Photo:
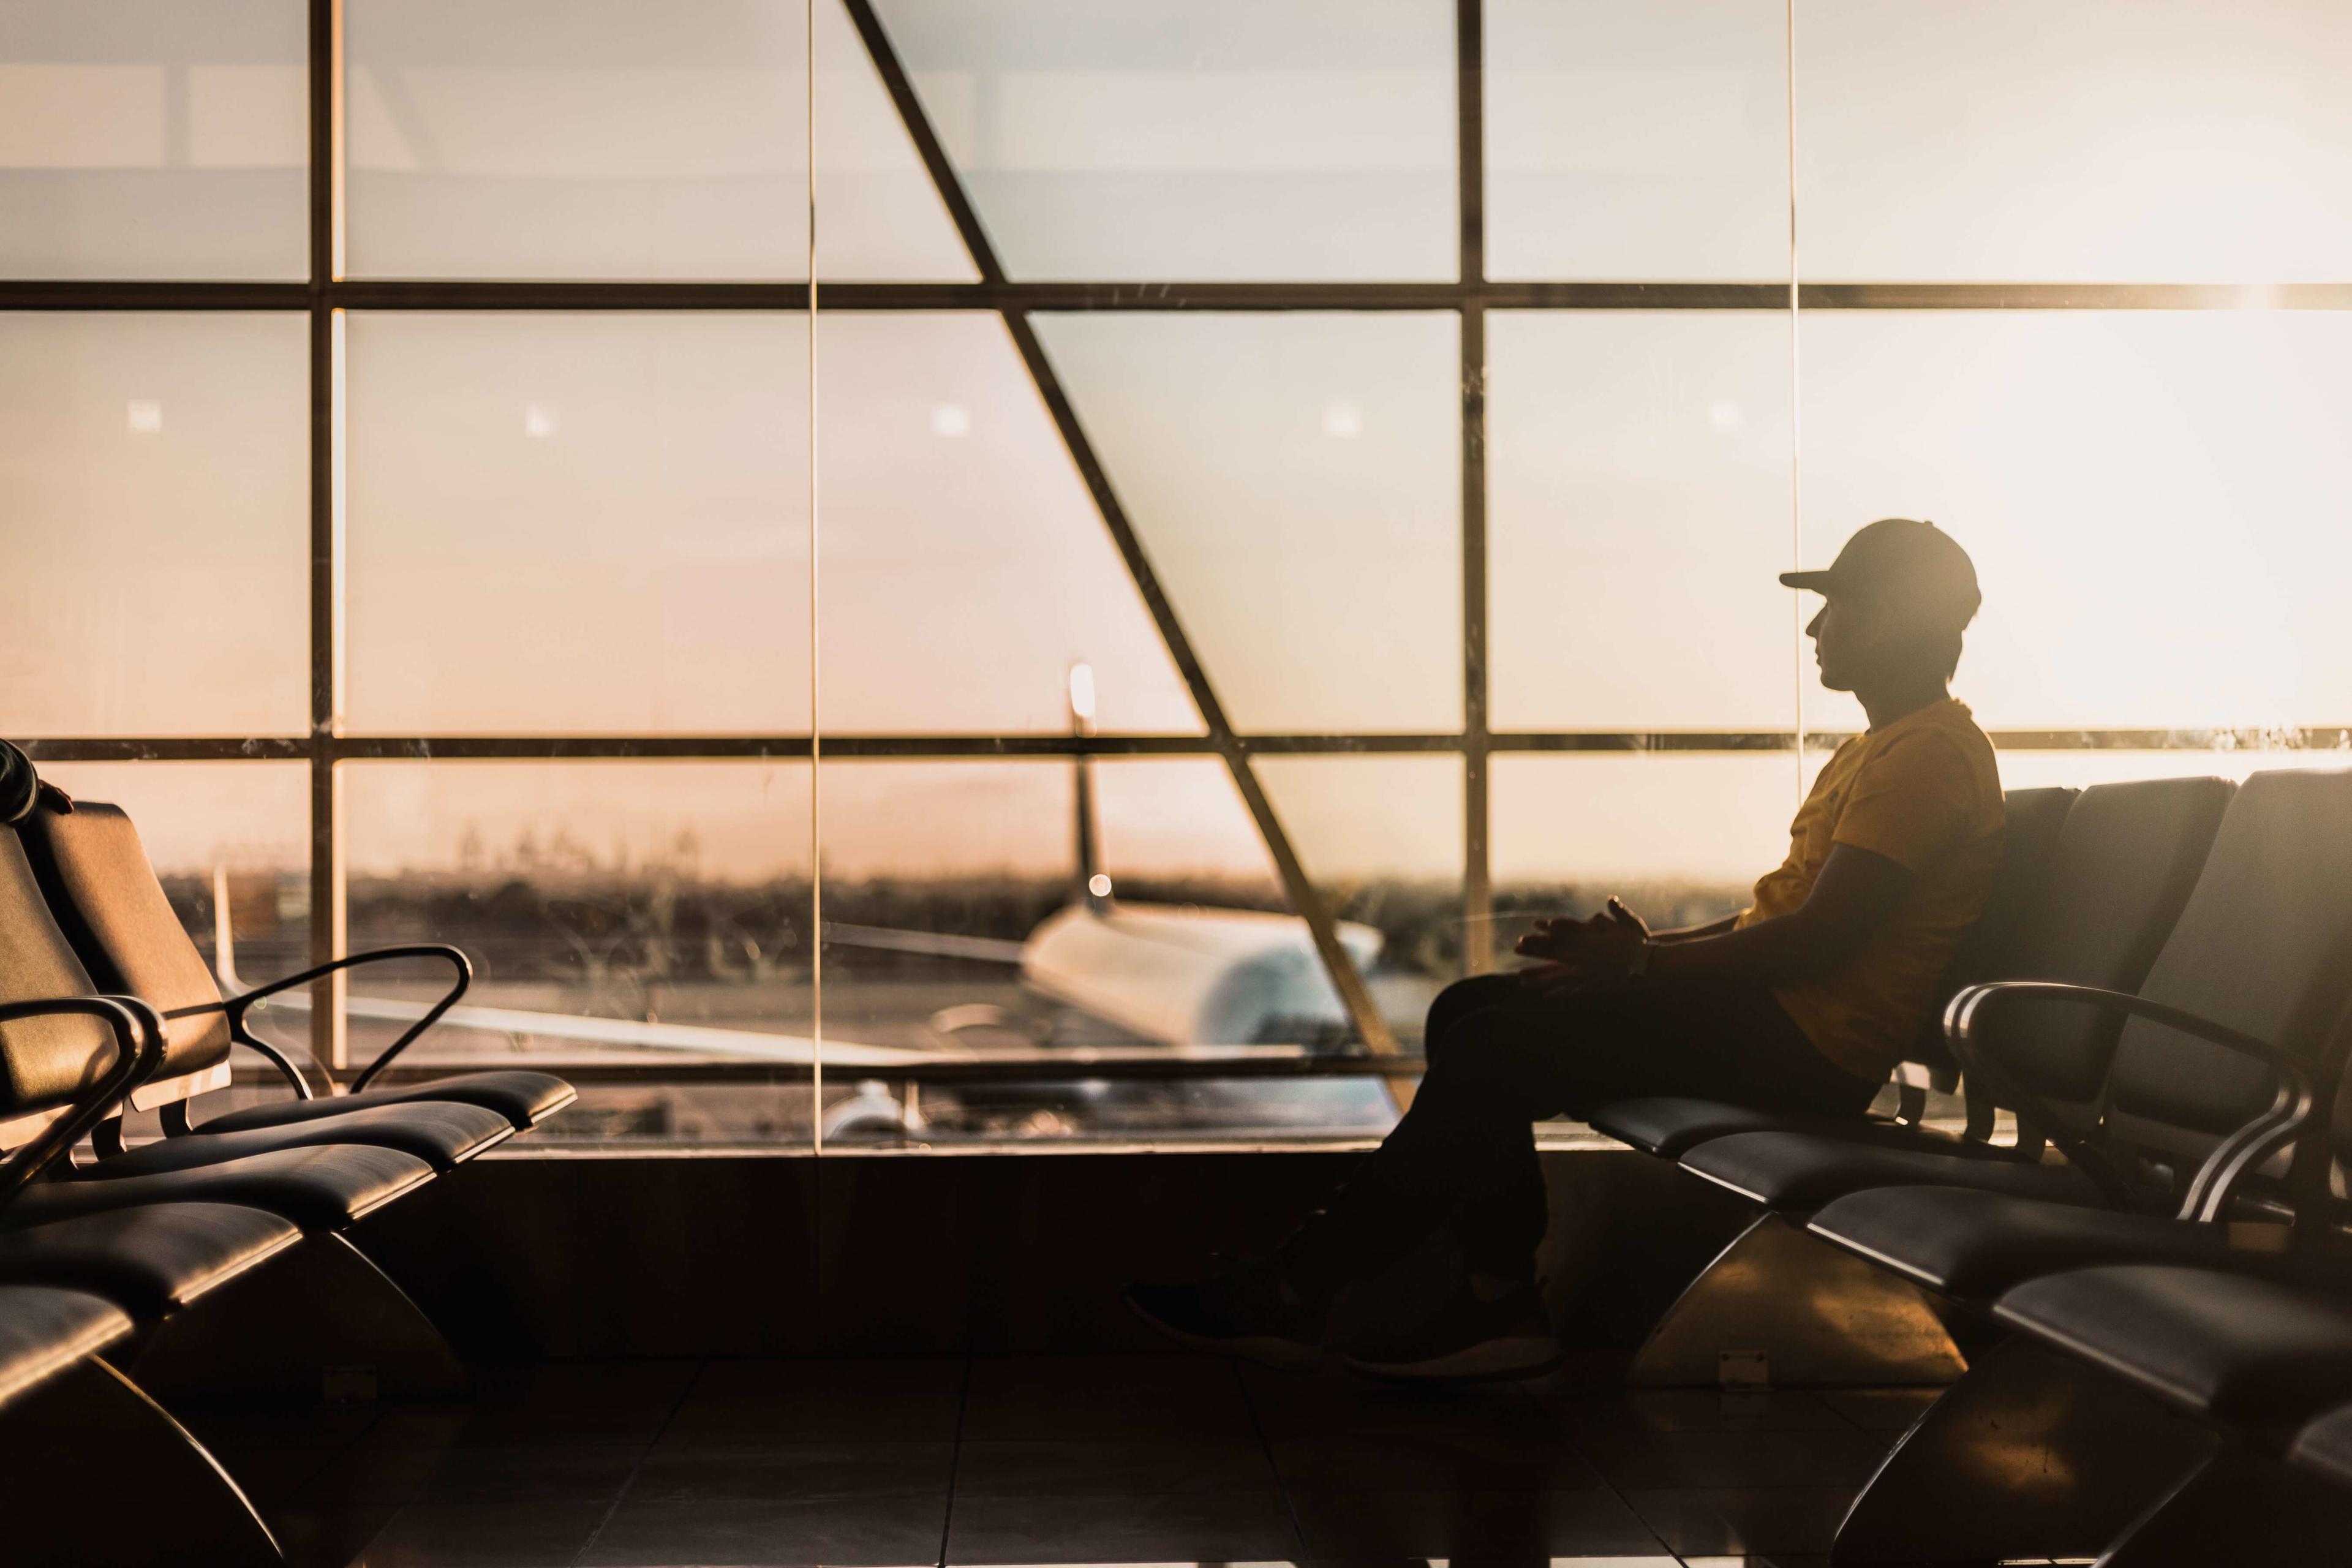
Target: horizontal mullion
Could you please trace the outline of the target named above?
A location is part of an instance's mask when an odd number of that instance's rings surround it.
[[[549,736],[343,736],[321,742],[337,761],[805,760],[817,749],[806,734],[775,735]],[[891,759],[971,760],[1139,755],[1214,755],[1218,745],[1206,734],[1111,734],[1091,735],[827,734],[822,738],[821,755],[829,760]],[[2296,728],[1998,730],[1988,732],[1998,749],[2011,752],[2134,751],[2243,752],[2265,755],[2295,752],[2341,752],[2352,766],[2352,725]],[[267,737],[50,737],[20,742],[36,762],[299,761],[311,756],[312,742],[297,736]],[[1511,752],[1787,752],[1798,743],[1790,731],[1492,731],[1483,742],[1486,750]],[[1258,755],[1368,755],[1462,752],[1471,748],[1470,737],[1454,732],[1343,734],[1247,734],[1236,737],[1244,752]],[[1843,731],[1808,731],[1802,739],[1811,750],[1833,745],[1846,737]]]
[[[940,1085],[1020,1085],[1092,1081],[1281,1080],[1419,1076],[1426,1066],[1419,1055],[1390,1057],[1274,1054],[1224,1057],[1170,1050],[1147,1054],[948,1058],[890,1064],[828,1063],[833,1072],[866,1081]],[[808,1082],[814,1073],[808,1062],[763,1062],[740,1058],[619,1063],[567,1060],[544,1064],[575,1085],[635,1085],[684,1083],[745,1084]],[[381,1077],[387,1083],[425,1081],[450,1071],[446,1065],[420,1063],[389,1068]]]
[[[851,311],[1005,310],[1066,311],[1448,310],[1471,306],[1523,310],[1780,310],[1789,303],[1786,282],[1504,281],[1500,282],[1263,282],[1159,281],[858,282],[820,280],[822,309]],[[339,279],[314,286],[306,282],[172,280],[0,280],[0,309],[64,310],[302,310],[317,305],[368,310],[679,310],[806,311],[809,286],[796,281],[395,279]],[[1799,286],[1800,309],[1824,310],[2352,310],[2352,282],[2296,284],[1810,282]]]

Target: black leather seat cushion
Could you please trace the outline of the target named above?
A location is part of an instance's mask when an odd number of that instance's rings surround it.
[[[89,1290],[138,1317],[152,1317],[184,1305],[299,1241],[302,1233],[289,1220],[259,1210],[221,1204],[190,1203],[151,1205],[65,1219],[0,1235],[0,1283],[47,1284]]]
[[[307,1232],[335,1231],[433,1179],[434,1168],[420,1158],[392,1149],[367,1145],[338,1144],[276,1151],[187,1169],[102,1179],[71,1179],[34,1184],[0,1213],[0,1228],[16,1228],[74,1215],[156,1203],[215,1201],[261,1209],[288,1218]]]
[[[0,1287],[0,1409],[63,1371],[98,1354],[130,1333],[134,1326],[131,1319],[117,1306],[89,1293],[45,1286]]]
[[[2282,1441],[2310,1417],[2352,1397],[2352,1301],[2340,1290],[2329,1293],[2252,1276],[2174,1266],[2126,1265],[2071,1271],[2031,1280],[2004,1294],[1994,1310],[2000,1321],[2097,1365],[2182,1408]]]
[[[2287,1456],[2291,1461],[2347,1487],[2352,1487],[2352,1405],[2328,1412],[2308,1424],[2294,1438]]]
[[[2275,1256],[2232,1248],[2228,1226],[2190,1223],[2162,1215],[2131,1213],[2014,1197],[1990,1191],[1935,1186],[1876,1188],[1840,1198],[1822,1208],[1808,1226],[1812,1232],[1938,1292],[1958,1297],[1991,1297],[2041,1275],[2109,1264],[2171,1263],[2263,1270]]]
[[[1919,1148],[1875,1147],[1846,1138],[1800,1132],[1754,1132],[1701,1142],[1681,1160],[1681,1166],[1776,1210],[1811,1210],[1853,1193],[1885,1186],[1958,1185],[2063,1203],[2095,1205],[2101,1200],[2095,1185],[2074,1168],[2021,1160],[2004,1151],[1949,1139],[1946,1152]]]
[[[562,1079],[549,1074],[522,1070],[471,1072],[420,1083],[372,1089],[354,1095],[268,1102],[204,1120],[198,1126],[206,1133],[294,1124],[370,1106],[443,1102],[468,1104],[498,1111],[516,1131],[526,1131],[577,1099],[575,1089]]]
[[[514,1128],[502,1115],[480,1107],[440,1102],[358,1108],[339,1116],[282,1127],[221,1132],[196,1131],[147,1144],[100,1162],[90,1173],[100,1180],[181,1170],[283,1149],[347,1143],[386,1147],[415,1155],[444,1173],[512,1135]]]
[[[1880,1117],[1838,1117],[1772,1111],[1692,1097],[1649,1097],[1613,1102],[1601,1108],[1588,1121],[1593,1129],[1651,1153],[1675,1159],[1704,1142],[1743,1133],[1764,1131],[1811,1132],[1877,1146],[1918,1147],[1935,1151],[1948,1149],[1955,1141]]]

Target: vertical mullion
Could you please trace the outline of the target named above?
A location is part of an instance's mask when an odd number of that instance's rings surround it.
[[[1474,289],[1485,281],[1484,207],[1483,0],[1457,0],[1457,191],[1459,205],[1459,281],[1470,290],[1460,310],[1462,602],[1465,763],[1464,965],[1465,973],[1484,973],[1492,963],[1488,676],[1486,410],[1486,306]]]
[[[310,958],[314,965],[339,957],[345,944],[345,908],[339,782],[332,745],[340,720],[341,606],[337,470],[338,325],[327,287],[337,272],[336,196],[340,0],[310,0],[308,50],[309,156],[310,658]],[[342,976],[339,973],[314,984],[310,1021],[312,1055],[331,1070],[347,1067]]]

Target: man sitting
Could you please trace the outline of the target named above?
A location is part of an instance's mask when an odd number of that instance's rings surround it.
[[[1345,1346],[1349,1365],[1391,1379],[1533,1376],[1557,1363],[1560,1352],[1539,1310],[1533,1258],[1547,1226],[1546,1198],[1530,1123],[1643,1095],[1695,1095],[1776,1111],[1860,1115],[1929,1016],[1948,959],[1982,909],[2000,856],[2004,808],[1991,743],[1948,689],[1980,597],[1972,563],[1959,545],[1930,523],[1887,518],[1858,531],[1826,571],[1783,574],[1782,584],[1822,594],[1825,604],[1808,626],[1824,687],[1855,694],[1870,724],[1831,756],[1793,821],[1787,860],[1756,884],[1752,907],[1710,926],[1656,933],[1615,899],[1589,921],[1543,921],[1517,947],[1534,967],[1455,983],[1433,1002],[1425,1028],[1427,1071],[1412,1108],[1354,1177],[1267,1259],[1192,1285],[1132,1287],[1128,1300],[1145,1321],[1184,1344],[1301,1369],[1321,1361],[1333,1299],[1349,1282],[1376,1278],[1446,1227],[1464,1263],[1447,1304],[1408,1332]]]

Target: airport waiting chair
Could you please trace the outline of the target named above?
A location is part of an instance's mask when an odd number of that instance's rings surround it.
[[[1657,1096],[1612,1102],[1587,1119],[1593,1129],[1654,1155],[1675,1159],[1703,1142],[1740,1132],[1809,1130],[1843,1132],[1916,1126],[1924,1118],[1927,1075],[1949,1079],[1953,1073],[1938,1021],[1922,1037],[1910,1060],[1928,1071],[1897,1073],[1902,1103],[1895,1116],[1838,1119],[1796,1116],[1695,1097]],[[2053,852],[2078,791],[2052,787],[2007,792],[2003,854],[1985,910],[1948,967],[1941,990],[1948,997],[1970,984],[2011,973],[2020,933],[2051,870]]]
[[[162,1110],[168,1131],[185,1133],[194,1096],[221,1084],[232,1040],[261,1053],[276,1065],[295,1092],[295,1100],[251,1107],[205,1120],[202,1131],[211,1135],[268,1131],[326,1118],[346,1125],[354,1114],[383,1110],[394,1124],[421,1106],[463,1105],[494,1111],[515,1131],[527,1131],[572,1102],[577,1092],[560,1077],[524,1070],[468,1072],[394,1088],[372,1087],[373,1080],[458,1001],[470,983],[470,966],[460,950],[442,944],[411,944],[353,954],[226,999],[171,906],[127,815],[110,804],[75,801],[47,789],[20,827],[26,852],[59,923],[94,979],[107,991],[141,996],[163,1013],[173,1032],[160,1079],[183,1091],[177,1100],[133,1103]],[[315,1094],[303,1069],[288,1053],[250,1032],[247,1016],[256,1004],[332,973],[389,960],[419,958],[447,962],[456,974],[451,989],[360,1074],[350,1093]]]
[[[1719,1380],[1726,1350],[1765,1352],[1769,1363],[1748,1373],[1790,1382],[1948,1382],[1966,1365],[1935,1305],[1912,1287],[1802,1234],[1802,1215],[1854,1187],[1832,1184],[1857,1171],[1916,1168],[1913,1181],[1969,1180],[1944,1173],[1981,1168],[1986,1181],[2071,1181],[2074,1173],[2041,1163],[2042,1134],[2026,1117],[2014,1147],[1990,1143],[1999,1088],[1992,1074],[1970,1075],[1970,1129],[1960,1138],[1913,1124],[1851,1122],[1729,1134],[1690,1146],[1679,1163],[1760,1203],[1765,1212],[1697,1279],[1663,1319],[1633,1363],[1635,1383],[1703,1384]],[[2233,793],[2226,780],[2190,778],[2095,786],[2071,802],[2054,840],[2036,853],[2045,871],[1986,960],[2000,973],[2129,990],[2140,984],[2196,885]],[[2032,1029],[2009,1043],[2018,1072],[2070,1103],[2096,1099],[2119,1028],[2114,1018],[2080,1011],[2036,1016]],[[1823,1193],[1748,1188],[1710,1168],[1718,1150],[1738,1152],[1760,1146],[1765,1158],[1791,1149],[1808,1160]],[[1826,1322],[1805,1302],[1832,1299],[1847,1304],[1839,1322]]]
[[[46,1286],[0,1285],[0,1416],[50,1381],[115,1345],[132,1333],[131,1317],[112,1303],[85,1292]]]

